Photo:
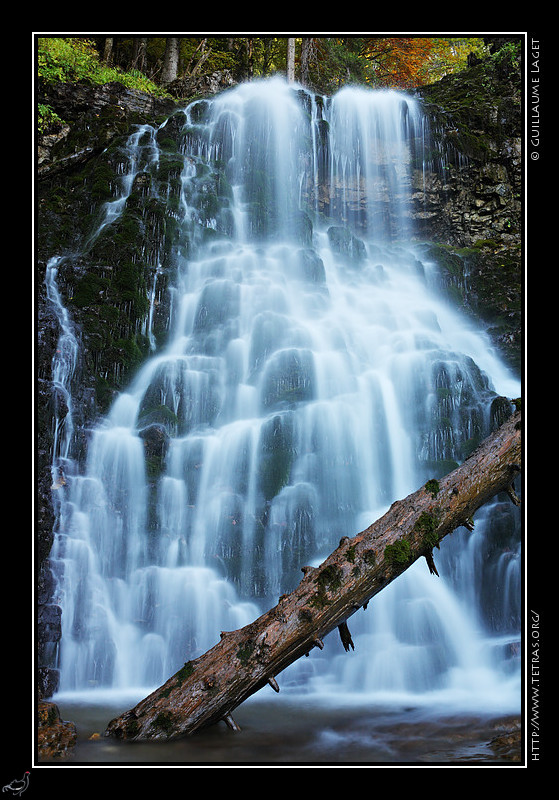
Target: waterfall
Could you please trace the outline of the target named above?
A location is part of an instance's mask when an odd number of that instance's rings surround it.
[[[410,204],[412,172],[417,169],[426,128],[418,101],[404,94],[350,88],[324,99],[276,79],[248,83],[185,108],[181,140],[181,196],[175,212],[180,233],[169,340],[152,354],[91,435],[85,466],[67,479],[64,524],[58,526],[53,553],[63,625],[59,667],[62,692],[99,688],[148,690],[164,682],[179,667],[218,642],[220,632],[246,625],[298,584],[302,565],[320,563],[344,535],[353,536],[427,479],[443,475],[489,432],[496,398],[519,396],[519,384],[493,353],[487,339],[446,302],[438,290],[438,270],[414,239]],[[458,706],[519,705],[519,667],[511,654],[519,633],[520,539],[513,513],[496,502],[485,510],[473,534],[461,530],[444,540],[436,556],[441,578],[434,578],[419,561],[351,619],[355,652],[347,655],[333,636],[325,648],[289,668],[282,677],[285,689],[345,698],[455,700]],[[115,202],[108,205],[91,242],[122,212],[138,168],[155,174],[158,162],[156,129],[145,126],[130,137],[126,170]],[[491,540],[497,527],[503,545],[497,554]],[[138,147],[150,147],[149,158],[138,159]]]
[[[76,367],[78,356],[78,346],[70,316],[62,301],[57,283],[58,270],[61,258],[52,258],[47,265],[45,281],[47,299],[53,308],[59,323],[60,333],[52,362],[52,381],[55,400],[53,450],[53,472],[61,462],[68,458],[74,430],[71,383]]]

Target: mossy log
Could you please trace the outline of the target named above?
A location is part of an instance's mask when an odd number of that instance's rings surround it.
[[[463,464],[439,481],[431,481],[404,499],[395,502],[386,513],[369,527],[352,538],[344,537],[335,551],[317,568],[302,567],[303,577],[296,590],[279,598],[277,605],[243,628],[221,634],[221,640],[203,655],[187,663],[163,685],[131,709],[109,723],[104,735],[129,740],[167,740],[190,735],[222,720],[234,730],[239,730],[231,715],[242,702],[267,684],[279,692],[277,676],[289,665],[315,647],[323,648],[322,639],[338,627],[345,650],[354,648],[347,622],[352,615],[419,558],[424,557],[431,572],[437,575],[432,552],[444,536],[461,526],[472,528],[472,518],[477,509],[500,492],[508,492],[513,502],[518,503],[513,484],[521,465],[521,413],[517,411],[479,446]]]

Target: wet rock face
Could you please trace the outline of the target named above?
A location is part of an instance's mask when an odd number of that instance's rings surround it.
[[[285,407],[289,408],[296,403],[310,400],[313,396],[315,379],[312,355],[310,351],[292,348],[280,352],[272,357],[266,370],[262,392],[262,404],[267,409],[280,409]]]
[[[84,113],[98,113],[108,106],[120,112],[121,116],[133,113],[155,116],[164,113],[171,113],[175,105],[173,101],[154,97],[144,92],[128,88],[117,82],[111,82],[105,84],[93,86],[79,83],[61,83],[49,85],[48,92],[39,92],[39,101],[42,102],[46,99],[56,110],[59,116],[64,119],[74,119]]]
[[[520,71],[511,50],[473,65],[474,66],[420,90],[422,105],[429,116],[435,154],[442,159],[437,166],[435,158],[428,169],[416,163],[413,181],[414,187],[411,212],[419,240],[436,242],[439,251],[437,261],[451,284],[454,299],[461,308],[485,324],[492,339],[507,362],[516,370],[520,369],[522,333],[522,286],[523,266],[521,242],[523,221],[522,102],[522,85]],[[454,252],[461,260],[461,284],[457,285],[457,269],[450,262]]]
[[[456,75],[448,76],[437,83],[421,88],[419,93],[430,120],[436,151],[445,154],[445,164],[415,177],[414,215],[419,226],[434,240],[467,247],[480,239],[499,240],[502,245],[512,245],[519,240],[522,221],[522,91],[521,72],[513,51],[506,51],[498,57],[486,59]]]
[[[498,240],[503,244],[514,244],[518,239],[522,214],[520,183],[521,162],[520,158],[521,140],[517,137],[506,146],[514,154],[508,165],[495,160],[480,165],[473,161],[460,169],[451,166],[446,174],[429,173],[426,177],[417,175],[416,189],[413,196],[414,208],[412,214],[417,229],[427,238],[461,246],[471,245],[480,240]]]
[[[38,101],[53,108],[65,124],[55,126],[38,139],[37,146],[38,151],[37,174],[39,180],[59,174],[62,170],[71,170],[81,166],[108,146],[115,137],[126,132],[131,122],[139,122],[146,118],[154,119],[158,116],[171,114],[175,107],[174,101],[153,97],[143,92],[130,89],[116,82],[98,86],[58,83],[39,90]]]

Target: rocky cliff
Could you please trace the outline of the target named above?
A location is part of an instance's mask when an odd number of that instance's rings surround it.
[[[521,367],[523,179],[522,151],[523,109],[520,66],[510,44],[466,70],[420,90],[422,101],[431,119],[435,149],[430,169],[421,176],[416,175],[415,208],[416,226],[425,240],[437,243],[438,259],[447,272],[449,289],[460,306],[486,326],[505,360],[518,371]],[[438,153],[445,153],[444,161],[438,160]]]

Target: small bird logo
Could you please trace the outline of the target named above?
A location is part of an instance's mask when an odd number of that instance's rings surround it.
[[[3,786],[2,791],[4,792],[9,791],[15,796],[21,795],[27,788],[29,784],[29,771],[26,771],[23,776],[21,780],[14,780],[10,783]]]

